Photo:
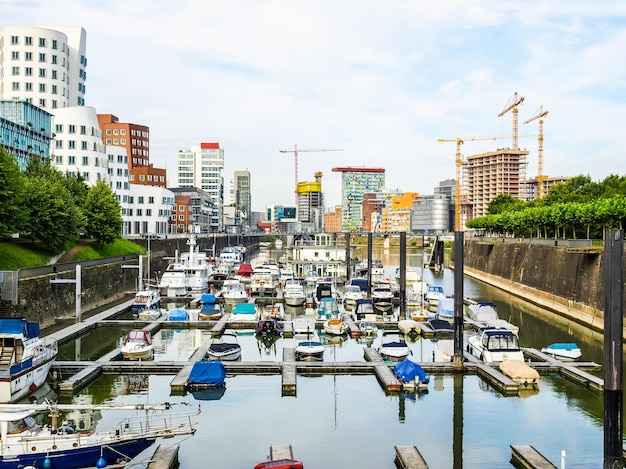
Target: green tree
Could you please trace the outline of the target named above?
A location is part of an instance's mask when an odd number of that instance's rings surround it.
[[[24,192],[23,187],[24,179],[15,158],[7,153],[3,147],[0,147],[0,239],[7,239],[13,234],[19,232],[22,225],[26,220],[26,214],[23,209],[23,198]]]
[[[499,214],[508,211],[517,210],[521,210],[524,206],[524,202],[517,198],[515,198],[509,194],[505,193],[498,195],[491,200],[488,205],[487,210],[487,214]]]
[[[31,177],[26,179],[26,193],[24,209],[28,212],[29,221],[24,225],[25,234],[34,241],[39,241],[50,248],[51,252],[58,252],[67,242],[78,238],[78,221],[80,217],[79,211],[74,204],[70,195],[66,188],[59,179],[42,177]]]
[[[86,235],[90,238],[97,240],[101,246],[105,244],[111,243],[121,236],[123,225],[123,220],[121,214],[121,207],[114,194],[109,187],[104,181],[99,181],[96,185],[92,186],[89,190],[83,206],[83,212],[85,216],[85,223]]]

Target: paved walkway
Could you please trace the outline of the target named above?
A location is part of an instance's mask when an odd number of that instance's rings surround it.
[[[61,256],[56,262],[59,263],[71,262],[77,253],[85,247],[96,241],[94,240],[81,240],[78,244]]]

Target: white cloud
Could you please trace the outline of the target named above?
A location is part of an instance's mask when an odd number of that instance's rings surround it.
[[[497,117],[514,91],[527,98],[519,111],[520,134],[537,133],[537,122],[522,125],[541,105],[550,111],[544,122],[544,171],[551,176],[587,174],[598,180],[612,173],[624,173],[617,139],[624,121],[626,7],[617,1],[603,2],[603,8],[585,1],[443,1],[439,2],[363,0],[329,1],[245,0],[195,1],[91,1],[23,2],[0,0],[3,24],[81,25],[87,32],[88,69],[86,102],[101,112],[150,127],[152,163],[167,169],[172,182],[177,151],[199,141],[219,141],[225,149],[226,165],[223,178],[229,182],[235,169],[252,171],[253,209],[262,210],[267,203],[292,203],[294,186],[293,156],[279,151],[299,147],[343,148],[341,152],[300,153],[299,180],[312,180],[315,172],[321,170],[328,206],[340,203],[340,174],[330,171],[337,166],[372,166],[385,168],[388,187],[431,194],[439,180],[455,177],[454,144],[438,144],[440,138],[512,134],[512,114]],[[463,146],[464,155],[510,145],[510,141],[476,141]],[[536,174],[536,137],[520,138],[520,144],[529,149],[529,176]]]

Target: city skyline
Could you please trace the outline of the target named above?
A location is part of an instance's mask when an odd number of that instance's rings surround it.
[[[542,107],[550,112],[544,119],[544,175],[555,176],[589,175],[597,181],[613,173],[622,174],[617,135],[625,113],[623,37],[626,33],[626,5],[609,1],[600,9],[587,2],[452,2],[340,2],[213,2],[143,3],[61,1],[53,3],[0,0],[4,25],[76,26],[86,29],[87,73],[85,103],[100,113],[117,115],[121,121],[150,126],[151,163],[168,170],[168,186],[175,186],[177,153],[201,142],[219,142],[225,157],[224,179],[227,192],[235,170],[249,170],[252,176],[253,211],[262,211],[267,204],[293,204],[294,154],[279,152],[295,148],[342,148],[342,152],[299,153],[299,181],[311,181],[320,170],[327,209],[341,202],[341,181],[333,166],[385,167],[388,188],[432,194],[439,181],[455,177],[455,144],[437,143],[437,139],[512,134],[512,112],[498,117],[516,91],[526,99],[519,109],[519,146],[529,150],[528,177],[537,175],[537,121],[524,125]],[[510,138],[466,143],[461,149],[465,156],[512,145]]]

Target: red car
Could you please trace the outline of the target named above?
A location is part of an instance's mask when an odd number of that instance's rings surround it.
[[[276,469],[303,469],[303,463],[300,461],[292,459],[280,459],[276,460],[273,460],[261,462],[257,464],[254,468],[255,469],[273,468]]]

